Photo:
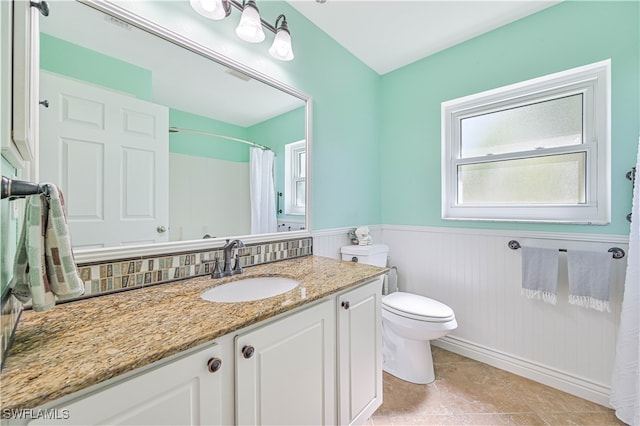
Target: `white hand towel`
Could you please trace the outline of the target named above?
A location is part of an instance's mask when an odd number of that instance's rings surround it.
[[[65,215],[63,196],[54,185],[48,184],[48,197],[44,195],[28,196],[24,223],[18,245],[14,267],[14,275],[10,284],[16,297],[23,302],[32,301],[32,306],[35,311],[44,311],[52,308],[55,304],[55,296],[62,300],[83,295],[84,285],[78,274],[72,251],[70,238]]]
[[[556,304],[557,300],[558,266],[559,253],[557,249],[535,248],[522,246],[522,287],[521,294],[529,298],[541,299],[547,303]]]
[[[567,251],[567,261],[569,285],[569,303],[587,308],[591,308],[601,311],[610,311],[609,304],[610,272],[611,270],[612,256],[610,252],[594,252],[574,250]]]

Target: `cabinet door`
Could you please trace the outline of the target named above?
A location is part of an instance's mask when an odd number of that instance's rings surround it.
[[[214,425],[223,424],[221,405],[223,365],[218,372],[209,372],[208,365],[209,360],[220,357],[220,348],[216,344],[197,352],[183,357],[151,370],[129,378],[66,404],[60,404],[56,407],[45,411],[40,409],[44,416],[27,424],[32,425],[69,424],[82,425],[108,424],[113,425]]]
[[[12,127],[13,141],[23,160],[28,161],[36,161],[36,133],[38,118],[38,107],[39,97],[38,86],[39,64],[39,22],[40,10],[37,6],[41,3],[37,1],[15,0],[13,4],[13,105]]]
[[[368,419],[382,403],[382,345],[381,332],[382,328],[381,319],[381,279],[357,288],[341,295],[337,298],[338,320],[338,359],[339,425],[364,424]]]
[[[329,300],[312,307],[236,337],[236,419],[238,424],[267,425],[310,425],[335,424],[335,312],[333,300]]]

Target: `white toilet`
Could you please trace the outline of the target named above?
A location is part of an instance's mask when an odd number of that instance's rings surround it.
[[[435,378],[430,344],[431,340],[442,337],[458,327],[453,310],[449,306],[429,298],[414,294],[399,291],[391,284],[387,295],[382,296],[383,346],[383,370],[405,381],[420,384],[425,384],[433,382]],[[352,261],[379,266],[386,266],[389,248],[381,243],[364,246],[353,245],[341,247],[342,260]]]

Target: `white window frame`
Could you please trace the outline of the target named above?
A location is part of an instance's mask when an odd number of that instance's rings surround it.
[[[611,69],[610,59],[584,66],[445,102],[441,104],[442,134],[442,218],[446,220],[479,220],[605,224],[610,223],[611,208],[610,193],[610,80]],[[526,204],[510,205],[488,204],[476,205],[458,202],[458,165],[536,157],[573,152],[586,152],[586,198],[585,203],[568,205],[546,204]],[[583,144],[556,148],[548,148],[479,157],[461,158],[460,121],[465,118],[579,93],[583,95]]]
[[[305,206],[300,206],[296,204],[296,184],[301,181],[305,182],[306,178],[298,175],[295,171],[300,169],[298,162],[300,152],[304,153],[306,159],[306,144],[304,139],[300,141],[291,143],[285,145],[285,152],[284,195],[285,214],[294,215],[305,215]]]

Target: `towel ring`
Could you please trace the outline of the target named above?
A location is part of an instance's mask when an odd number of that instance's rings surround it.
[[[615,259],[620,259],[624,258],[626,254],[624,250],[618,247],[613,247],[609,249],[608,248],[608,252],[612,253],[612,257]],[[510,249],[515,250],[520,249],[521,247],[520,243],[516,240],[510,240],[507,245]],[[559,249],[558,250],[558,251],[563,252],[567,252],[567,249],[561,249],[563,248]]]

